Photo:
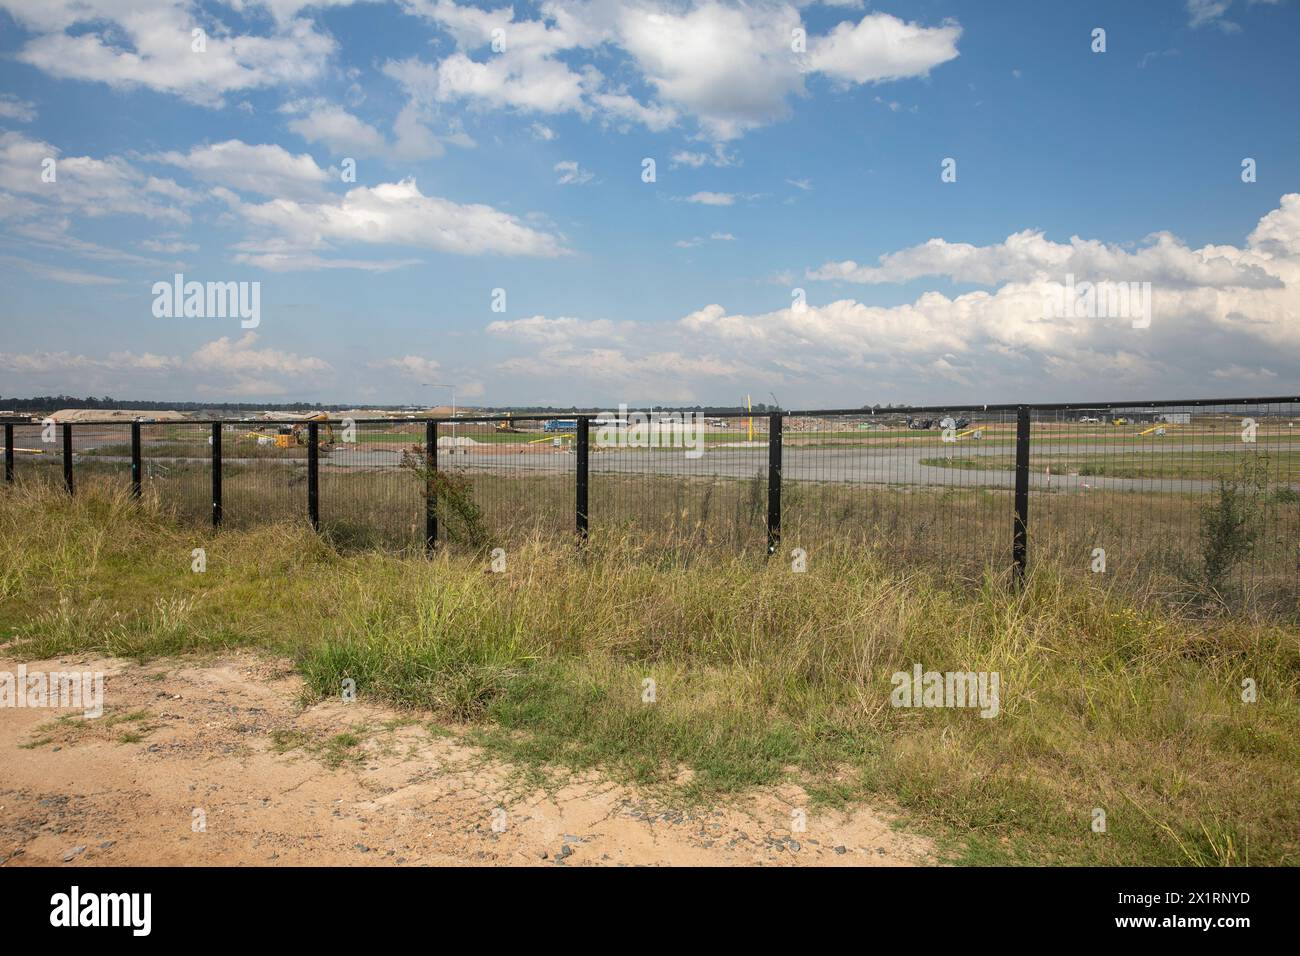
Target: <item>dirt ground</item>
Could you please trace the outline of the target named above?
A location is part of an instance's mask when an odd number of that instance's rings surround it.
[[[592,775],[547,791],[524,783],[525,777],[427,721],[359,702],[330,701],[303,707],[302,684],[287,663],[243,653],[214,660],[166,660],[141,666],[129,661],[76,658],[27,663],[28,672],[77,669],[105,673],[104,714],[95,720],[71,710],[0,708],[0,866],[47,865],[905,865],[934,862],[934,849],[927,840],[892,829],[888,816],[861,807],[850,813],[808,808],[796,785],[756,793],[720,806],[676,806]],[[0,659],[0,671],[17,672],[17,662]]]

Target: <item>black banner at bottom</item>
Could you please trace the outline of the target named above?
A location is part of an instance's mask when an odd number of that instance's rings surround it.
[[[1047,930],[1055,940],[1134,937],[1142,940],[1177,939],[1182,946],[1194,938],[1230,945],[1260,930],[1282,931],[1285,870],[1123,869],[755,869],[703,872],[697,870],[495,869],[117,869],[0,867],[0,908],[6,941],[76,935],[80,941],[220,943],[226,941],[336,942],[363,931],[368,945],[404,939],[420,927],[492,933],[494,943],[514,931],[532,944],[563,928],[587,934],[602,922],[677,939],[708,934],[743,936],[788,922],[880,937],[936,933],[953,944],[961,927],[992,940],[1007,931]]]

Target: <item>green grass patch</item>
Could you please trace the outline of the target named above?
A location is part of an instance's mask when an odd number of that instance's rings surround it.
[[[980,578],[906,568],[857,551],[817,550],[806,573],[793,574],[786,562],[710,551],[648,552],[637,540],[595,535],[584,551],[544,536],[511,547],[505,573],[491,573],[483,552],[451,549],[434,556],[335,551],[300,522],[214,533],[88,486],[75,497],[21,488],[0,493],[0,633],[12,635],[5,654],[33,659],[72,653],[113,653],[141,659],[249,646],[294,658],[314,696],[336,698],[351,678],[361,699],[400,708],[399,718],[458,732],[539,777],[590,770],[694,800],[715,800],[781,781],[799,781],[815,800],[843,807],[863,800],[900,807],[909,824],[940,836],[945,858],[964,863],[1295,865],[1300,857],[1300,639],[1295,626],[1196,604],[1173,610],[1157,594],[1120,590],[1105,576],[1078,578],[1038,560],[1022,593],[994,573]],[[1000,713],[990,720],[971,710],[891,708],[891,675],[918,662],[927,670],[995,671],[1001,678]],[[364,759],[369,730],[354,728],[331,737],[272,736],[273,751],[304,751],[335,767]],[[144,736],[149,721],[127,714],[111,726],[115,738]],[[191,548],[207,548],[208,572],[191,572]],[[1107,814],[1104,835],[1090,828],[1096,808]],[[1252,704],[1241,699],[1247,680],[1258,690]]]

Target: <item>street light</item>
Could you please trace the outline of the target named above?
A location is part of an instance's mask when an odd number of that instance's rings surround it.
[[[422,383],[422,387],[447,388],[451,391],[452,424],[452,454],[455,454],[456,446],[456,409],[455,386],[451,385],[436,383]]]

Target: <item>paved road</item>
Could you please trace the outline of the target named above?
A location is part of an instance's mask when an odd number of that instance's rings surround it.
[[[783,450],[783,476],[789,480],[958,487],[1014,487],[1014,445],[1010,443],[964,443],[957,447],[929,443],[911,446],[803,447],[789,443]],[[749,478],[766,473],[768,451],[766,445],[751,447],[711,447],[700,457],[692,460],[680,452],[615,449],[593,451],[589,466],[593,473],[640,475]],[[486,454],[473,445],[452,455],[447,449],[440,453],[441,465],[522,474],[573,474],[576,461],[572,451],[512,455]],[[1086,477],[1044,473],[1040,468],[1029,475],[1032,488],[1182,492],[1215,490],[1218,482],[1204,479]],[[1042,442],[1034,445],[1034,456],[1075,456],[1221,452],[1248,448],[1216,442],[1190,442],[1140,446],[1118,443],[1082,446],[1067,442]],[[394,465],[400,454],[386,450],[339,449],[321,460],[343,467],[379,467]],[[961,458],[990,458],[1001,468],[963,469],[921,464],[921,460],[949,456]],[[1260,443],[1249,447],[1251,451],[1295,449],[1291,443]]]

